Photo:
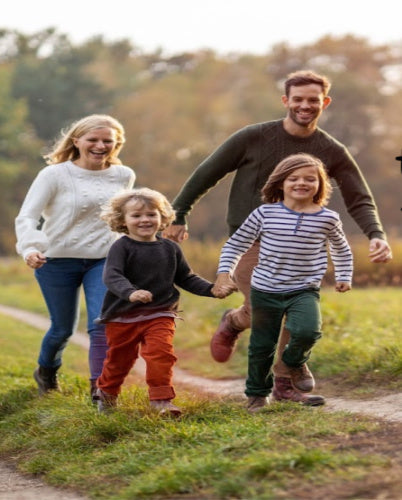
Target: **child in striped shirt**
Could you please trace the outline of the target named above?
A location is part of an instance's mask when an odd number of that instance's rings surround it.
[[[339,292],[345,292],[351,289],[353,266],[352,252],[344,234],[339,214],[325,207],[332,189],[322,161],[311,155],[302,153],[289,156],[277,165],[262,190],[262,199],[264,204],[255,209],[224,245],[220,258],[216,288],[228,286],[231,281],[231,274],[242,255],[258,240],[260,246],[258,263],[253,271],[251,285],[252,324],[248,354],[248,373],[245,393],[248,398],[248,412],[253,413],[259,411],[265,406],[273,384],[271,369],[283,318],[286,316],[285,326],[290,332],[290,340],[282,356],[283,362],[289,367],[293,388],[303,392],[310,392],[314,386],[314,379],[306,364],[313,346],[321,336],[320,285],[327,268],[327,252],[328,248],[334,267],[336,283],[334,288]]]

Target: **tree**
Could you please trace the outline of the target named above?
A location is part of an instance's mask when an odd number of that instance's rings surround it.
[[[2,215],[2,222],[0,232],[0,255],[4,255],[15,251],[14,224],[14,219],[18,212],[21,203],[25,194],[26,186],[32,179],[30,168],[33,161],[39,161],[41,142],[37,139],[33,130],[26,122],[28,111],[23,99],[14,99],[11,95],[11,75],[7,68],[0,66],[0,175],[2,180],[0,184],[0,211]]]
[[[97,79],[87,71],[87,67],[91,61],[94,53],[86,47],[80,48],[73,48],[64,35],[57,35],[52,31],[46,30],[26,41],[23,46],[35,46],[35,51],[23,50],[19,48],[20,56],[16,61],[13,82],[13,97],[18,98],[24,98],[27,103],[29,112],[28,117],[40,138],[46,141],[52,140],[59,130],[71,122],[88,114],[107,112],[110,107],[111,95]],[[42,56],[43,51],[48,55]]]

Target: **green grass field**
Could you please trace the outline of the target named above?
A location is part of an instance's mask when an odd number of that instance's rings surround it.
[[[356,499],[375,498],[374,493],[389,494],[383,498],[397,498],[401,488],[400,424],[381,423],[359,416],[340,412],[330,413],[325,408],[308,408],[293,404],[274,404],[258,415],[249,415],[240,401],[211,398],[180,388],[176,402],[185,410],[181,420],[163,419],[149,412],[144,381],[135,386],[126,384],[117,411],[110,415],[99,415],[88,399],[87,352],[71,343],[67,346],[60,378],[62,392],[39,398],[32,376],[43,332],[0,314],[0,457],[18,465],[20,470],[40,476],[48,483],[82,492],[91,498],[124,499],[288,499]],[[367,398],[383,391],[400,390],[402,365],[401,326],[401,288],[356,289],[341,295],[324,288],[322,295],[324,336],[314,349],[310,365],[323,387]],[[209,355],[209,339],[223,311],[240,303],[240,296],[235,294],[224,300],[201,298],[182,293],[183,322],[178,322],[176,345],[180,367],[215,378],[245,376],[247,332],[242,335],[237,353],[228,364],[214,364]],[[11,259],[6,266],[3,262],[0,303],[47,314],[32,274]]]

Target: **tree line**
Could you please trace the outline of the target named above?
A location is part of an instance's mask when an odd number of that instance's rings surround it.
[[[402,153],[402,42],[389,45],[372,45],[365,39],[350,35],[341,37],[326,36],[308,45],[291,47],[285,42],[275,45],[265,55],[243,54],[218,55],[211,50],[165,56],[161,50],[148,54],[125,39],[108,43],[100,35],[78,45],[73,45],[68,36],[50,28],[28,36],[14,30],[0,29],[0,204],[3,220],[0,231],[0,255],[14,255],[14,219],[30,184],[37,173],[45,164],[42,157],[60,131],[74,120],[91,113],[108,113],[119,119],[126,129],[127,141],[121,155],[122,161],[137,172],[137,186],[146,186],[162,191],[171,199],[194,168],[234,131],[248,124],[284,117],[284,110],[280,100],[283,82],[289,72],[301,69],[310,69],[327,75],[333,84],[330,94],[334,101],[321,117],[320,126],[347,145],[358,162],[372,189],[388,234],[400,238],[400,167],[394,158]],[[189,220],[191,236],[198,239],[220,240],[226,236],[226,201],[230,178],[223,181],[198,204]],[[344,213],[343,204],[336,192],[330,206],[342,214],[348,234],[361,234],[352,219]]]

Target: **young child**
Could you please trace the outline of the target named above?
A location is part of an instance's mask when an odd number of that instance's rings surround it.
[[[180,415],[182,411],[170,401],[176,396],[172,383],[173,367],[177,359],[174,353],[173,342],[179,297],[176,285],[196,295],[222,298],[231,292],[230,284],[214,293],[213,284],[193,273],[188,265],[178,244],[160,237],[157,233],[174,221],[175,213],[165,196],[158,192],[147,188],[122,192],[114,196],[104,209],[101,216],[114,232],[124,233],[111,247],[107,257],[103,278],[107,288],[101,312],[100,323],[106,323],[106,338],[109,346],[101,375],[97,381],[98,409],[102,412],[116,406],[116,401],[122,385],[137,358],[141,347],[141,355],[146,363],[146,380],[149,390],[150,405],[160,413]]]
[[[336,282],[335,291],[345,292],[351,289],[353,266],[352,252],[343,232],[339,214],[324,207],[327,203],[331,189],[324,166],[319,159],[307,154],[296,154],[287,157],[276,166],[262,190],[262,200],[264,204],[255,209],[222,248],[215,288],[219,290],[220,284],[227,288],[231,281],[230,275],[240,258],[256,240],[261,240],[258,263],[253,272],[251,293],[252,319],[248,358],[248,373],[245,393],[248,398],[248,411],[252,413],[259,411],[265,406],[273,384],[271,369],[282,321],[286,315],[285,326],[290,332],[290,340],[282,356],[282,361],[289,367],[293,388],[303,392],[310,392],[314,386],[314,379],[305,364],[309,358],[312,347],[321,336],[320,285],[327,268],[327,242],[334,266]]]

